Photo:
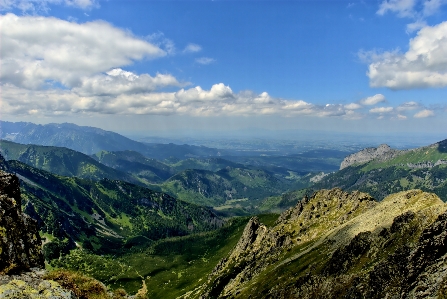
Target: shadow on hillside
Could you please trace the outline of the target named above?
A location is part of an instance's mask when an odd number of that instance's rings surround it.
[[[439,142],[438,143],[438,151],[441,153],[447,153],[447,139],[444,140]]]

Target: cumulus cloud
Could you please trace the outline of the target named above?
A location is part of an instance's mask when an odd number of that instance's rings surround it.
[[[351,119],[360,116],[351,110],[346,110],[344,106],[339,104],[316,105],[300,100],[287,100],[271,97],[266,91],[258,94],[251,91],[233,92],[231,88],[221,83],[213,85],[208,91],[199,86],[187,89],[183,88],[176,92],[162,92],[143,90],[137,81],[142,77],[116,68],[99,78],[100,83],[82,86],[82,88],[70,90],[64,89],[29,90],[9,84],[3,84],[2,89],[2,99],[0,106],[1,112],[17,115],[26,114],[47,115],[60,115],[81,113],[90,114],[159,114],[168,115],[172,114],[205,116],[224,115],[279,115],[289,117],[300,115],[304,115],[320,117],[342,117]],[[155,84],[173,84],[173,78],[156,77],[143,79]],[[103,87],[103,80],[111,80],[111,91]],[[159,79],[163,83],[156,83]],[[114,83],[118,86],[113,88]],[[123,84],[128,82],[129,86]],[[162,81],[167,79],[167,83]]]
[[[434,111],[426,109],[425,109],[421,111],[420,111],[413,116],[416,118],[424,118],[434,116]]]
[[[175,93],[176,98],[181,102],[198,102],[215,101],[234,97],[233,92],[229,86],[225,86],[223,83],[219,83],[212,86],[212,88],[208,91],[204,90],[199,86],[186,90],[182,89]]]
[[[376,94],[376,95],[369,97],[366,98],[361,100],[360,103],[364,105],[375,105],[381,102],[384,102],[385,100],[385,96],[381,94]]]
[[[360,56],[364,58],[368,56],[370,60],[369,69],[367,74],[370,80],[370,86],[375,87],[387,87],[391,89],[407,89],[418,88],[441,87],[447,86],[447,52],[447,21],[432,27],[427,26],[420,30],[415,38],[410,40],[409,50],[405,53],[400,53],[397,51],[380,53],[370,52],[366,55],[360,52]]]
[[[393,112],[394,108],[392,107],[375,107],[377,108],[373,108],[368,111],[371,113],[388,113]]]
[[[199,45],[192,43],[191,43],[187,45],[183,51],[185,53],[191,53],[200,52],[202,49],[203,48]]]
[[[154,78],[147,74],[138,75],[118,68],[106,73],[90,77],[84,77],[78,87],[73,88],[73,91],[81,95],[98,95],[102,96],[107,95],[133,94],[154,91],[161,88],[172,86],[182,87],[190,83],[181,83],[173,76],[169,74],[157,74]]]
[[[195,61],[200,64],[205,65],[207,65],[215,62],[215,59],[207,57],[200,57],[202,58],[197,58]]]
[[[83,78],[118,67],[127,65],[144,58],[156,58],[166,55],[165,51],[156,46],[134,36],[129,32],[114,27],[106,22],[98,21],[79,24],[50,17],[38,17],[28,16],[20,17],[13,14],[1,16],[0,23],[2,40],[1,55],[1,68],[0,77],[3,82],[31,89],[40,88],[48,82],[58,82],[67,87],[74,87],[80,84]]]

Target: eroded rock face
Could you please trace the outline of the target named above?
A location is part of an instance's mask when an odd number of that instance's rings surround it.
[[[36,221],[27,215],[21,212],[21,204],[19,180],[16,176],[0,170],[0,273],[12,273],[28,269],[31,267],[44,267],[44,261],[41,249],[41,239],[39,235]]]
[[[383,160],[390,159],[406,151],[402,151],[393,149],[385,144],[383,144],[376,148],[372,147],[370,148],[366,148],[356,153],[350,155],[345,158],[342,162],[340,166],[340,170],[352,165],[361,163],[365,163],[378,158]]]

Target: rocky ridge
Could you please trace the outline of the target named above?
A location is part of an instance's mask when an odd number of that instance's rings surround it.
[[[366,148],[356,153],[350,155],[345,158],[342,162],[340,166],[340,170],[352,165],[357,164],[365,163],[370,161],[376,159],[384,160],[391,159],[401,154],[407,152],[405,151],[393,149],[389,146],[385,144],[381,144],[376,148],[374,147]]]
[[[239,242],[228,256],[219,262],[204,284],[192,292],[185,294],[183,298],[383,298],[443,298],[447,293],[447,207],[436,195],[418,190],[406,191],[391,195],[379,203],[367,194],[359,192],[348,193],[336,188],[331,190],[322,190],[303,200],[280,216],[273,227],[267,227],[254,218],[248,223]]]
[[[0,265],[0,273],[10,273],[28,269],[31,267],[43,267],[44,261],[41,249],[41,240],[36,221],[21,211],[21,202],[19,180],[16,176],[0,170]]]

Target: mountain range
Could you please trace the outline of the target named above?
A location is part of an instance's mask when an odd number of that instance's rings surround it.
[[[415,149],[397,150],[385,145],[367,148],[356,153],[320,150],[285,156],[233,156],[217,149],[184,145],[143,144],[112,132],[66,124],[41,125],[1,122],[0,169],[15,174],[20,182],[22,210],[36,220],[43,243],[43,252],[47,265],[89,275],[101,281],[111,289],[125,288],[131,295],[142,290],[147,298],[447,298],[447,203],[447,140]]]

